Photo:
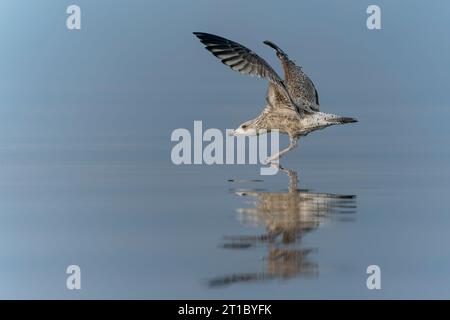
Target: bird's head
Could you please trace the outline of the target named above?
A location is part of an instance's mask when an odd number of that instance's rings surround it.
[[[236,129],[231,132],[231,135],[236,136],[242,135],[249,136],[257,135],[258,133],[252,121],[253,120],[251,120],[242,124]]]

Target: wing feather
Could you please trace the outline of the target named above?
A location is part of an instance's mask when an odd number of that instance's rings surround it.
[[[318,93],[311,79],[303,72],[301,67],[296,65],[294,61],[290,60],[288,56],[284,51],[271,41],[264,41],[265,44],[276,50],[278,59],[280,59],[285,76],[284,82],[295,101],[302,100],[302,104],[313,111],[319,111],[319,100]]]
[[[221,60],[221,62],[233,69],[241,73],[268,79],[268,80],[277,84],[281,84],[282,80],[269,64],[262,58],[246,47],[236,42],[212,34],[197,32],[193,32],[205,46],[205,48],[215,56]],[[240,65],[239,62],[245,62],[241,68],[235,68]]]
[[[287,98],[294,110],[301,115],[302,113],[300,109],[304,112],[306,108],[303,104],[301,108],[295,103],[286,87],[284,82],[276,72],[266,61],[251,50],[244,46],[238,43],[216,35],[199,32],[194,32],[194,35],[198,37],[200,42],[204,44],[206,49],[219,59],[221,60],[221,62],[229,67],[233,70],[241,73],[266,79],[277,87]]]

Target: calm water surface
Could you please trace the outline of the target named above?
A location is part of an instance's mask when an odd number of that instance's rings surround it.
[[[147,140],[115,138],[99,140],[61,141],[36,139],[2,142],[1,205],[2,297],[125,298],[332,298],[354,297],[373,298],[447,296],[450,261],[445,245],[450,240],[447,196],[449,189],[448,153],[434,143],[419,148],[413,143],[404,143],[402,132],[396,139],[387,139],[391,124],[385,121],[379,137],[375,139],[363,118],[354,126],[331,128],[306,137],[300,148],[285,158],[283,164],[289,171],[281,171],[275,176],[259,176],[259,166],[175,166],[168,161],[171,146],[166,137],[153,137]],[[79,293],[65,290],[65,266],[76,263],[82,267],[83,287]],[[366,290],[366,266],[377,263],[382,269],[382,291]],[[387,142],[378,146],[378,139]]]

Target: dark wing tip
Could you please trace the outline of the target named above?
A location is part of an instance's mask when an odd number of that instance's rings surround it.
[[[206,39],[212,41],[230,41],[227,39],[213,34],[201,32],[193,32],[193,34],[199,38],[199,39],[204,40]]]
[[[266,40],[264,41],[263,42],[263,43],[275,49],[279,48],[273,43],[270,41]]]
[[[194,35],[200,39],[202,39],[206,34],[202,32],[193,32]]]
[[[280,49],[277,45],[270,41],[266,40],[267,41],[263,41],[263,43],[269,46],[274,49],[279,53],[283,55],[285,55],[284,51]]]
[[[193,33],[196,37],[202,41],[203,40],[211,38],[214,35],[207,34],[209,33],[199,32],[193,32]]]

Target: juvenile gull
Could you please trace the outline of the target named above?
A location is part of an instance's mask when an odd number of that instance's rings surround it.
[[[311,132],[333,125],[358,122],[355,118],[346,117],[320,112],[318,93],[312,81],[288,56],[285,52],[272,42],[264,40],[265,44],[275,49],[277,56],[280,60],[284,73],[284,81],[267,62],[252,51],[240,44],[216,35],[199,32],[193,32],[211,53],[232,69],[241,73],[267,79],[269,83],[266,100],[267,104],[261,114],[256,118],[245,122],[233,131],[233,135],[257,135],[261,129],[269,132],[276,129],[280,132],[289,136],[290,142],[288,147],[273,155],[266,160],[269,163],[278,159],[285,154],[296,147],[300,137],[305,136]]]

